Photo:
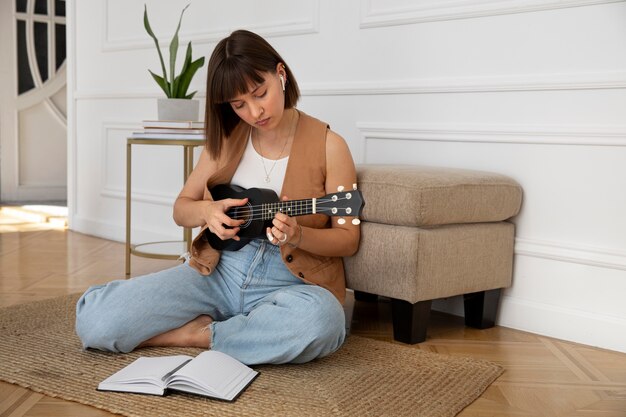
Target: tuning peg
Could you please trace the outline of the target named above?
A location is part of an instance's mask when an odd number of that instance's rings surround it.
[[[360,219],[356,218],[355,217],[352,221],[352,224],[355,225],[359,225],[361,223]]]
[[[338,192],[342,192],[344,190],[344,186],[340,185],[341,186],[338,186],[337,190]]]
[[[341,225],[345,224],[346,220],[342,217],[340,218],[339,218],[337,222],[339,222],[337,223]]]
[[[357,190],[357,185],[355,182],[353,185],[353,190]]]

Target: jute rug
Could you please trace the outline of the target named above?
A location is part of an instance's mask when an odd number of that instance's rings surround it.
[[[303,365],[257,366],[261,374],[233,404],[191,395],[175,393],[162,397],[95,391],[99,382],[140,356],[158,356],[182,353],[196,356],[200,349],[153,348],[122,355],[83,350],[74,332],[74,306],[78,295],[59,298],[0,309],[0,379],[50,396],[78,402],[127,416],[171,417],[208,416],[295,416],[454,416],[478,397],[502,372],[501,367],[490,362],[466,358],[455,358],[426,352],[392,343],[351,336],[340,350],[329,357]]]

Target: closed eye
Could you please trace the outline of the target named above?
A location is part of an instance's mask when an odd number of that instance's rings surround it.
[[[255,98],[260,99],[265,97],[267,93],[267,88],[266,88],[262,90],[260,89],[265,86],[262,84],[257,86],[250,92],[246,94],[253,96]],[[243,108],[245,104],[245,100],[235,99],[237,100],[233,100],[229,102],[234,109],[238,110]]]

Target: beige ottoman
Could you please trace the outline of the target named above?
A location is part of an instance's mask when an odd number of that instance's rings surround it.
[[[347,287],[355,290],[358,299],[368,295],[379,295],[391,298],[394,335],[394,339],[407,343],[418,343],[426,339],[426,332],[432,300],[464,294],[465,325],[480,328],[488,328],[494,325],[501,289],[511,285],[514,241],[514,225],[506,221],[519,212],[522,199],[522,189],[515,181],[505,176],[488,172],[419,166],[393,165],[359,165],[357,169],[359,187],[366,202],[362,214],[362,236],[358,254],[345,259]]]

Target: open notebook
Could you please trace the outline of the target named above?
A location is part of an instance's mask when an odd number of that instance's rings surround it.
[[[195,358],[184,355],[157,357],[141,357],[119,371],[102,381],[98,386],[98,390],[139,393],[143,394],[164,395],[167,390],[182,391],[228,401],[233,401],[254,379],[259,373],[226,354],[216,351],[204,351]]]

